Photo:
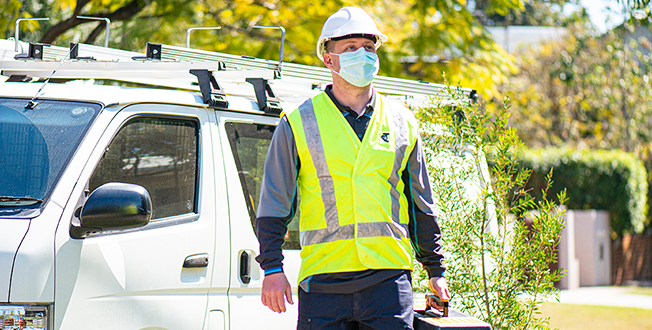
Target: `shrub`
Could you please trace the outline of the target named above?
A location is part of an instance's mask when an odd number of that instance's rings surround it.
[[[533,188],[533,193],[538,199],[541,188],[545,186],[545,175],[554,168],[554,181],[550,193],[555,194],[566,188],[568,192],[566,205],[568,209],[603,209],[609,211],[610,217],[611,229],[620,236],[625,233],[632,232],[640,233],[644,228],[646,220],[648,183],[646,179],[647,174],[642,162],[629,153],[617,150],[584,150],[580,151],[567,148],[547,148],[543,149],[524,149],[519,159],[523,167],[534,169],[527,187]]]
[[[555,247],[558,243],[563,225],[564,209],[546,197],[547,188],[542,189],[543,198],[536,203],[523,188],[531,172],[518,166],[518,153],[522,144],[513,129],[507,127],[509,113],[506,105],[494,118],[476,104],[468,104],[452,89],[449,94],[433,101],[433,105],[419,110],[417,114],[429,163],[435,203],[443,236],[442,242],[447,265],[446,276],[452,296],[452,306],[490,323],[494,329],[549,329],[548,321],[537,316],[538,307],[542,301],[556,298],[557,291],[553,285],[562,275],[557,271],[551,271],[548,265],[556,260]],[[419,290],[427,280],[424,272],[414,271],[415,289]],[[487,167],[485,155],[492,155],[494,166]],[[563,191],[557,198],[563,203],[565,199]],[[526,224],[526,217],[531,221]]]

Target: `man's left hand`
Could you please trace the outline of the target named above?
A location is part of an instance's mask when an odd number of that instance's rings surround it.
[[[449,293],[446,281],[444,277],[434,277],[429,279],[429,285],[434,294],[438,296],[443,302],[446,302],[450,300],[450,293]]]

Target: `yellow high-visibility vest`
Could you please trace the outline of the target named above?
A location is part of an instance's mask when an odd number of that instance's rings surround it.
[[[322,93],[303,103],[298,109],[285,113],[292,129],[301,165],[297,178],[301,199],[300,237],[302,263],[298,281],[315,274],[376,269],[412,269],[412,251],[408,228],[409,217],[407,200],[401,175],[406,166],[417,139],[417,123],[412,113],[402,105],[377,96],[376,106],[362,141],[357,137],[349,124],[327,94]]]

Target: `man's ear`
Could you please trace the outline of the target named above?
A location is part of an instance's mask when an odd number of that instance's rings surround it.
[[[332,70],[334,70],[333,65],[333,57],[330,53],[326,52],[323,55],[323,61],[326,67]]]

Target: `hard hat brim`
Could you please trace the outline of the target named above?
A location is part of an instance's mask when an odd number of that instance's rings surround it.
[[[374,36],[376,37],[375,46],[376,50],[384,43],[389,39],[385,34],[378,32],[378,34],[362,33],[348,33],[340,36],[328,37],[330,38],[325,37],[321,37],[318,42],[317,47],[317,54],[319,59],[323,61],[323,55],[325,52],[325,46],[326,42],[331,41],[343,40],[345,39],[359,37]]]

